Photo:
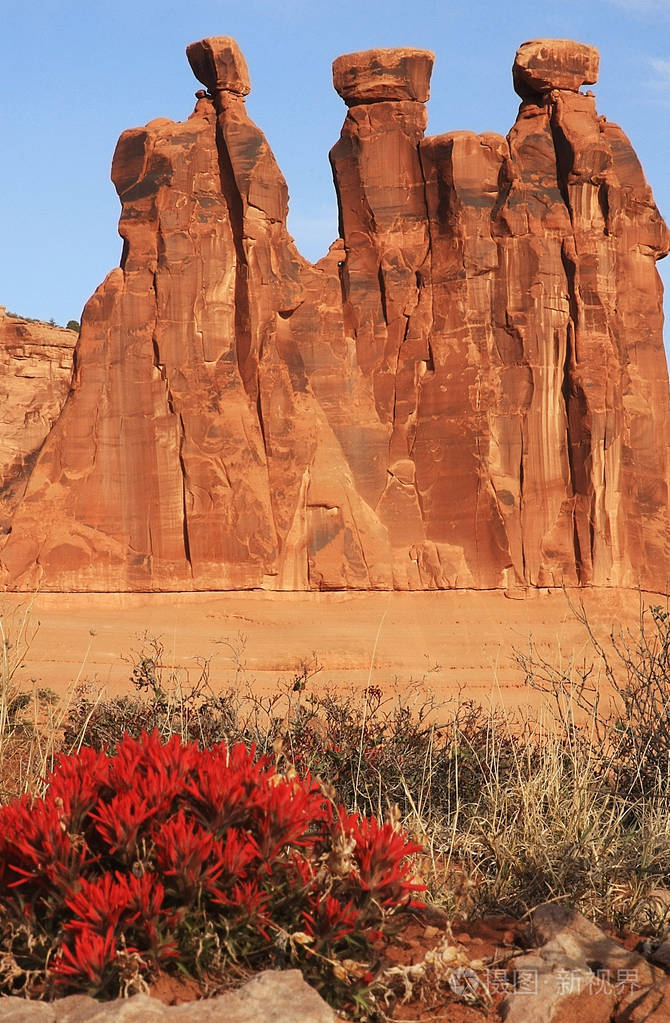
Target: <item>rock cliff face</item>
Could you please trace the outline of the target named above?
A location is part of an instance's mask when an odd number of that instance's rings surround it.
[[[30,471],[49,432],[60,413],[69,392],[72,373],[73,352],[77,339],[75,332],[6,313],[5,307],[0,307],[0,546],[9,532],[13,513],[25,491]]]
[[[342,133],[330,155],[340,212],[340,238],[314,267],[301,258],[286,230],[287,187],[266,141],[245,112],[248,70],[234,42],[224,36],[194,43],[186,54],[203,88],[188,122],[159,120],[121,135],[111,173],[122,203],[123,257],[84,309],[71,395],[40,452],[1,554],[5,585],[51,589],[424,588],[581,584],[666,587],[668,571],[668,381],[662,341],[661,287],[654,262],[669,251],[670,238],[630,144],[619,128],[597,115],[592,94],[579,91],[598,77],[595,49],[559,39],[525,43],[517,53],[512,77],[522,105],[509,137],[458,132],[424,139],[432,53],[413,50],[375,50],[336,59],[333,84],[348,106]]]

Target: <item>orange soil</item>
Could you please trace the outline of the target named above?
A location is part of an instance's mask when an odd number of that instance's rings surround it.
[[[16,678],[25,687],[33,681],[63,694],[74,680],[90,680],[110,695],[129,690],[130,663],[124,659],[140,648],[143,633],[162,638],[166,662],[195,678],[198,658],[211,658],[211,679],[216,687],[249,681],[257,692],[275,689],[278,679],[293,678],[305,661],[317,660],[323,667],[314,684],[362,688],[370,681],[388,691],[407,689],[410,681],[421,682],[440,699],[458,694],[505,707],[538,707],[540,696],[523,685],[522,672],[514,660],[514,650],[527,650],[531,637],[538,651],[554,663],[592,654],[584,626],[577,621],[569,604],[583,602],[593,631],[604,641],[613,628],[638,628],[641,603],[658,604],[665,598],[629,590],[542,590],[506,594],[501,591],[455,591],[404,593],[285,593],[251,592],[184,594],[1,594],[0,611],[6,632],[16,635],[20,617],[28,610],[32,640]],[[245,671],[237,674],[233,651],[238,650]]]

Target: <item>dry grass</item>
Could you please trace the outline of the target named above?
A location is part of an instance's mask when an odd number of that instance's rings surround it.
[[[85,659],[63,698],[59,698],[52,690],[37,686],[34,679],[26,679],[31,642],[39,625],[32,615],[33,600],[29,600],[23,605],[6,614],[0,604],[0,803],[27,793],[40,793],[53,766],[55,757],[63,748],[63,737],[75,697],[85,669]],[[97,701],[102,700],[102,693],[98,693]]]

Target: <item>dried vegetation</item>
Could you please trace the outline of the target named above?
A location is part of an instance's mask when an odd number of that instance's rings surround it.
[[[160,639],[145,637],[128,665],[133,690],[123,697],[103,700],[90,684],[77,682],[65,701],[52,702],[48,695],[18,686],[29,649],[29,614],[11,624],[1,619],[2,703],[0,710],[0,786],[4,803],[23,792],[43,796],[47,774],[58,751],[71,754],[85,748],[110,754],[123,742],[154,731],[163,743],[175,736],[201,750],[242,743],[272,764],[281,777],[317,777],[332,804],[363,817],[375,817],[422,847],[412,866],[432,901],[454,918],[500,911],[520,917],[547,900],[569,901],[602,925],[632,929],[652,937],[667,933],[670,903],[670,616],[663,606],[641,609],[638,632],[613,632],[606,644],[594,636],[582,608],[574,608],[590,640],[590,656],[563,664],[543,658],[532,646],[516,655],[529,685],[547,696],[543,716],[509,715],[459,697],[439,706],[430,693],[429,680],[409,686],[399,695],[386,695],[370,681],[362,694],[320,687],[317,663],[309,665],[271,696],[258,695],[244,665],[243,636],[225,642],[238,670],[235,686],[217,693],[210,683],[208,660],[191,677],[169,665]],[[409,971],[363,971],[361,955],[350,957],[340,949],[330,975],[335,990],[366,991],[351,1008],[360,1018],[383,1019],[389,1005],[421,981]],[[459,957],[445,937],[447,959]]]

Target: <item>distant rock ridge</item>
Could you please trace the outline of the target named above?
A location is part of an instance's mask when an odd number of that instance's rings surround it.
[[[31,469],[48,434],[59,415],[69,392],[72,373],[73,353],[78,336],[74,331],[39,321],[27,319],[9,312],[0,305],[0,547],[9,532],[14,511],[24,494]]]
[[[342,132],[330,155],[339,206],[340,237],[316,266],[302,259],[286,229],[288,189],[265,138],[245,113],[250,75],[234,40],[218,36],[189,45],[187,56],[201,85],[192,117],[180,124],[162,118],[122,134],[111,172],[121,201],[122,259],[84,308],[70,396],[37,456],[24,494],[13,497],[11,529],[0,553],[0,573],[6,588],[55,590],[326,589],[421,589],[572,585],[635,586],[664,591],[668,581],[668,379],[662,339],[662,289],[654,263],[670,249],[670,235],[622,129],[597,116],[593,95],[579,90],[598,79],[597,50],[565,39],[523,43],[514,59],[513,82],[522,102],[509,137],[460,131],[424,138],[432,54],[418,49],[374,50],[337,58],[333,83],[348,107]]]

